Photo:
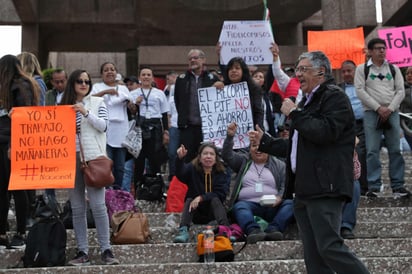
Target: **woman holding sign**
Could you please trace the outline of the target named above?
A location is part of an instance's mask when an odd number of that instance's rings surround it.
[[[89,265],[87,232],[86,201],[85,192],[87,188],[87,197],[89,201],[96,227],[98,242],[100,246],[101,255],[101,259],[104,264],[110,265],[119,264],[119,262],[112,254],[109,237],[110,237],[109,220],[105,203],[105,187],[98,188],[86,186],[83,177],[81,169],[80,146],[80,141],[83,148],[84,157],[86,161],[97,158],[102,155],[106,155],[106,135],[108,116],[107,108],[102,98],[91,96],[92,83],[89,74],[83,70],[75,70],[69,77],[66,88],[61,101],[61,105],[72,105],[76,113],[76,169],[75,188],[69,190],[69,197],[73,214],[73,226],[76,238],[78,252],[74,259],[70,260],[67,264],[76,266]]]
[[[27,199],[25,190],[12,191],[8,191],[10,172],[10,159],[9,155],[10,151],[11,121],[12,107],[29,106],[39,105],[40,89],[34,79],[26,75],[23,70],[18,59],[12,55],[6,55],[0,59],[0,173],[1,177],[0,184],[0,249],[9,247],[14,248],[25,248],[25,242],[26,223],[27,207]],[[16,214],[17,228],[17,232],[13,237],[10,244],[6,234],[7,220],[9,208],[9,198],[11,194],[14,197]]]
[[[264,111],[262,102],[263,92],[262,88],[257,85],[251,76],[247,65],[242,58],[238,57],[233,57],[228,63],[225,71],[224,72],[225,85],[236,84],[242,82],[246,82],[248,87],[249,91],[250,102],[253,120],[253,128],[257,123],[261,128],[265,128],[263,126]]]

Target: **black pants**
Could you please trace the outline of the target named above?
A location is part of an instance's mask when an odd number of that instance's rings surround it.
[[[342,216],[342,209],[345,201],[337,198],[327,198],[307,199],[294,198],[294,212],[299,231],[303,244],[306,269],[308,274],[319,274],[350,273],[365,274],[369,272],[365,266],[349,249],[345,244],[340,235],[340,231]]]
[[[9,202],[10,196],[14,198],[16,215],[17,227],[17,232],[25,235],[26,229],[26,218],[28,206],[26,192],[25,190],[12,191],[8,191],[9,182],[10,176],[10,161],[7,154],[8,150],[8,144],[0,144],[0,206],[0,234],[2,235],[6,233],[9,207]]]
[[[190,126],[186,128],[179,128],[180,134],[180,144],[183,144],[188,151],[185,160],[186,163],[191,161],[192,160],[197,156],[199,147],[203,141],[203,137],[202,130],[201,126]]]
[[[225,209],[222,202],[216,197],[209,201],[201,202],[197,208],[191,212],[189,212],[190,203],[194,200],[191,198],[187,198],[184,205],[180,227],[185,226],[190,227],[192,221],[196,224],[206,224],[211,221],[216,220],[219,225],[229,226],[229,223]]]
[[[151,119],[150,124],[151,129],[150,138],[145,139],[143,136],[142,143],[142,148],[140,153],[138,157],[135,161],[135,177],[134,179],[136,187],[138,183],[142,181],[145,170],[145,163],[146,159],[148,160],[151,174],[160,173],[162,163],[167,160],[167,151],[163,145],[163,133],[160,119]],[[149,127],[149,125],[146,126]],[[142,128],[143,131],[143,125]]]

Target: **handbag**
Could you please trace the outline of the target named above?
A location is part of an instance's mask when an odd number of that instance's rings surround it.
[[[219,235],[214,237],[214,245],[215,261],[220,262],[227,262],[234,261],[234,259],[235,253],[234,253],[232,244],[228,237],[221,235]],[[203,233],[199,233],[197,237],[197,254],[199,257],[199,262],[203,262],[204,260],[204,254],[205,250],[203,241],[204,235]]]
[[[81,158],[82,158],[81,167],[83,174],[84,181],[87,186],[94,187],[105,187],[113,184],[115,180],[112,171],[113,165],[113,161],[108,157],[103,155],[91,160],[86,162],[84,156],[83,148],[81,142],[79,142],[80,146]],[[80,141],[80,135],[79,138]]]
[[[131,124],[128,133],[126,136],[125,140],[121,143],[121,146],[126,148],[131,155],[135,158],[139,158],[138,157],[142,148],[142,130],[140,126],[137,124],[136,119],[131,122]]]
[[[113,214],[111,220],[112,233],[111,240],[113,244],[137,244],[146,243],[150,236],[149,225],[147,217],[144,213],[140,212],[132,211],[118,211]]]

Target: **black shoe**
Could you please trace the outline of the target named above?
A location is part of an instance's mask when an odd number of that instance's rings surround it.
[[[367,192],[366,193],[366,197],[373,198],[379,197],[378,196],[380,191],[378,190],[371,190]]]
[[[3,249],[8,249],[10,247],[9,242],[7,235],[3,235],[5,236],[1,236],[0,239],[0,250]]]
[[[246,240],[248,244],[254,244],[259,241],[263,241],[265,239],[266,235],[266,234],[259,229],[255,229],[250,233],[249,233]]]
[[[103,263],[103,264],[108,265],[117,265],[119,264],[119,260],[115,258],[111,250],[110,249],[106,249],[101,255],[101,259]]]
[[[265,232],[265,240],[270,241],[278,241],[283,239],[283,234],[281,232],[274,228],[270,229],[267,229]]]
[[[403,187],[396,189],[393,190],[393,194],[395,198],[401,198],[405,197],[407,198],[411,196],[411,192],[406,189]]]
[[[24,249],[25,247],[25,236],[21,234],[18,233],[14,235],[10,243],[10,248],[15,249]]]
[[[344,227],[343,229],[342,227],[340,233],[342,238],[347,239],[354,239],[355,237],[355,236],[352,231],[351,229]]]

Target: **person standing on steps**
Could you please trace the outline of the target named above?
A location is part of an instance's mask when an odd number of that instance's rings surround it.
[[[365,274],[369,272],[365,265],[350,250],[340,235],[343,205],[352,199],[353,191],[353,156],[355,141],[354,116],[349,99],[334,82],[330,61],[322,51],[304,52],[299,56],[295,72],[301,85],[301,89],[305,96],[297,106],[290,98],[283,101],[281,109],[282,113],[290,118],[291,124],[288,144],[285,198],[292,198],[294,193],[294,212],[300,235],[303,243],[304,259],[308,274],[331,273],[350,273]],[[265,133],[257,126],[255,131],[250,131],[249,136],[252,142],[259,142],[259,150],[274,154],[280,145],[285,143],[283,139],[276,139]]]
[[[358,66],[355,73],[355,86],[357,95],[364,107],[364,115],[363,120],[365,135],[368,190],[367,197],[377,197],[382,187],[380,152],[382,137],[384,135],[386,146],[388,150],[389,164],[389,174],[392,191],[395,198],[400,197],[409,197],[412,193],[404,187],[404,175],[405,163],[400,150],[400,128],[399,107],[405,95],[404,82],[402,75],[398,67],[389,63],[386,59],[386,41],[377,37],[369,41],[367,46],[370,59],[365,63]]]

